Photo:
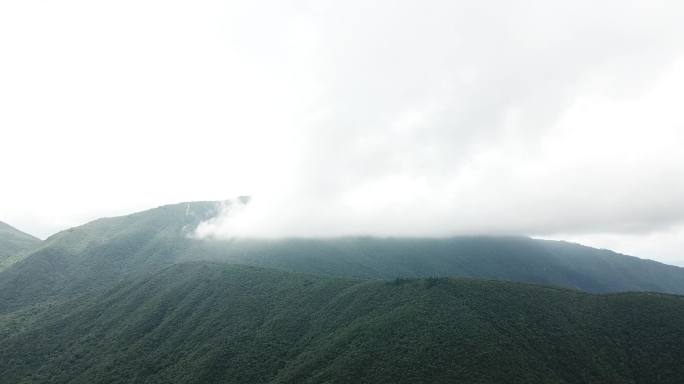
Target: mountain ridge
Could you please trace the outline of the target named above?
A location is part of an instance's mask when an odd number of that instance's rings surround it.
[[[198,239],[192,234],[197,225],[216,216],[227,202],[206,201],[166,205],[128,215],[100,219],[57,233],[46,240],[23,260],[0,274],[0,313],[48,300],[63,299],[95,289],[106,289],[124,279],[149,274],[175,263],[191,261],[216,261],[324,275],[362,279],[382,279],[432,277],[468,277],[528,282],[567,287],[592,292],[651,291],[684,294],[684,269],[634,257],[572,244],[521,237],[478,236],[443,238],[389,238],[355,237],[323,239],[248,239],[216,240]]]
[[[679,383],[684,375],[684,348],[684,296],[648,293],[590,294],[563,288],[489,280],[461,278],[398,279],[389,281],[362,281],[211,262],[190,262],[173,265],[143,278],[127,280],[106,291],[80,298],[78,304],[53,305],[44,319],[0,342],[0,360],[7,362],[0,370],[4,378],[13,382],[89,383],[158,382],[191,383],[402,383],[425,382],[573,383],[598,382]]]
[[[40,244],[41,240],[29,234],[19,230],[4,222],[0,221],[0,272],[22,259],[28,251]]]

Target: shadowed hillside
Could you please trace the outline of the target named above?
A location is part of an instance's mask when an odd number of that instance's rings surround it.
[[[126,282],[102,294],[81,298],[79,302],[55,306],[29,327],[0,342],[1,376],[5,382],[20,383],[199,383],[590,383],[682,383],[684,372],[684,297],[654,294],[593,295],[570,290],[515,283],[462,279],[437,279],[364,282],[209,263],[187,263],[168,268],[150,278]]]

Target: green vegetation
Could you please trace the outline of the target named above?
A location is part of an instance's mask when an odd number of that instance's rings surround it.
[[[13,264],[0,273],[0,383],[567,383],[684,383],[684,296],[649,293],[592,294],[581,292],[657,291],[684,294],[684,269],[573,244],[516,237],[459,237],[440,239],[355,237],[331,239],[262,239],[204,240],[193,238],[195,226],[220,212],[220,202],[200,202],[166,206],[127,216],[101,219],[57,234],[42,242],[25,235],[25,250],[12,253]],[[0,231],[1,238],[22,238],[20,231]]]
[[[34,237],[18,230],[5,223],[0,222],[0,272],[23,258],[29,250],[36,248],[41,241]]]
[[[146,275],[179,262],[196,261],[215,261],[323,275],[364,279],[382,279],[430,277],[473,277],[553,285],[594,292],[651,291],[684,294],[684,269],[569,243],[536,240],[520,237],[458,237],[442,239],[354,237],[330,239],[265,239],[203,240],[191,238],[197,224],[216,215],[221,207],[219,202],[198,202],[165,206],[127,216],[102,219],[57,234],[49,238],[23,260],[0,274],[0,314],[30,305],[73,297],[79,294],[108,288],[125,279]]]
[[[207,263],[185,263],[169,267],[152,276],[124,282],[105,292],[84,296],[77,301],[52,306],[49,311],[43,311],[31,325],[0,341],[0,377],[7,383],[451,383],[682,383],[684,372],[684,297],[642,293],[597,295],[527,284],[481,280],[436,278],[421,280],[363,281],[323,277],[242,266]]]

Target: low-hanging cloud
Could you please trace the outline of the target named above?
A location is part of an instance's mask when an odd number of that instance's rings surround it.
[[[156,0],[124,1],[105,6],[71,0],[62,5],[31,6],[31,0],[0,11],[0,24],[11,33],[0,34],[0,45],[11,59],[0,62],[0,100],[8,107],[0,126],[13,127],[11,138],[0,143],[0,163],[22,163],[5,171],[8,184],[22,187],[3,189],[2,219],[28,228],[22,217],[66,218],[50,228],[60,228],[98,215],[120,213],[173,201],[219,199],[249,193],[254,199],[239,212],[230,210],[197,229],[201,237],[382,235],[439,236],[479,233],[529,234],[552,237],[636,236],[661,232],[677,233],[684,222],[684,120],[680,105],[684,95],[684,5],[678,1],[350,1],[205,2],[196,7]],[[46,195],[44,185],[61,185]],[[35,14],[40,7],[52,7],[49,12]]]
[[[552,234],[557,233],[631,233],[668,228],[684,220],[684,158],[678,149],[684,142],[684,123],[677,100],[684,98],[684,30],[678,18],[684,8],[675,2],[664,2],[657,6],[648,2],[538,2],[491,2],[395,2],[312,5],[298,10],[293,23],[283,22],[282,28],[295,34],[284,33],[280,44],[298,46],[312,56],[311,74],[321,86],[309,120],[290,130],[300,141],[272,159],[276,164],[282,155],[295,160],[285,176],[255,192],[252,206],[214,230],[225,235],[264,236],[332,236],[357,234],[439,236],[468,233]]]

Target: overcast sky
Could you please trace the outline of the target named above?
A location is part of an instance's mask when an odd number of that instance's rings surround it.
[[[214,227],[217,233],[266,236],[329,236],[359,234],[434,236],[480,233],[522,234],[575,241],[669,262],[684,261],[684,3],[680,1],[389,1],[92,1],[4,0],[0,4],[0,220],[42,237],[89,220],[181,201],[224,199],[245,194],[254,196],[249,208]]]

